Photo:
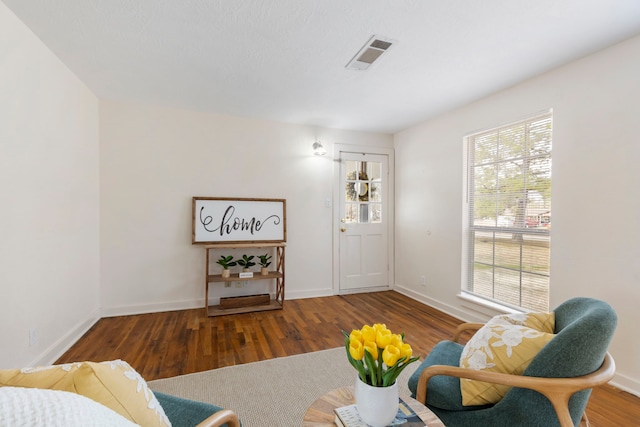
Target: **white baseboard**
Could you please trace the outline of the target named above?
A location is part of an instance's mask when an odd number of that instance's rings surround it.
[[[204,307],[204,298],[201,299],[145,304],[110,307],[103,308],[101,313],[102,317],[110,317],[131,315],[171,311],[191,309]],[[321,289],[306,291],[290,291],[285,294],[285,301],[288,300],[330,296],[335,295],[335,291],[331,288],[326,289]],[[271,297],[274,297],[273,292]]]
[[[369,293],[389,291],[395,289],[392,287],[372,287],[368,288],[362,287],[364,288],[348,289],[343,289],[338,291],[339,296],[340,295],[345,295],[363,293]]]
[[[488,320],[482,316],[475,313],[462,310],[421,294],[411,289],[403,287],[402,285],[395,285],[394,290],[417,301],[439,310],[449,315],[459,319],[463,322],[483,322]]]
[[[625,375],[618,373],[616,373],[613,379],[609,384],[619,389],[634,395],[640,398],[640,381],[631,378]]]
[[[306,291],[288,291],[285,295],[285,301],[288,299],[303,299],[310,298],[331,296],[336,295],[336,293],[333,288],[328,288],[326,289],[318,289]]]
[[[142,314],[169,311],[184,310],[204,307],[204,298],[200,299],[168,302],[110,307],[103,307],[101,313],[102,317],[109,317]],[[339,294],[345,294],[371,292],[378,292],[392,290],[395,288],[389,287],[378,287],[374,288],[368,288],[338,291],[332,288],[319,289],[299,291],[287,291],[285,295],[285,300],[291,300],[331,296]],[[428,305],[435,305],[430,302],[421,301]],[[405,294],[420,301],[416,296]],[[274,297],[273,292],[271,297]]]
[[[82,322],[46,349],[27,366],[47,366],[52,364],[70,348],[74,344],[100,319],[99,310],[96,309],[95,311],[91,313],[86,320]]]
[[[103,307],[101,311],[102,317],[108,317],[123,316],[141,314],[153,313],[169,311],[184,310],[204,307],[204,298],[201,299],[176,301],[147,304],[130,305],[111,307]]]

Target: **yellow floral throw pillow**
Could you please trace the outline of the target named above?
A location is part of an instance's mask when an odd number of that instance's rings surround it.
[[[0,386],[28,387],[68,391],[82,395],[102,404],[118,413],[131,421],[144,427],[148,426],[159,427],[171,425],[162,408],[142,377],[126,362],[119,360],[99,363],[91,362],[83,362],[24,369],[0,371]]]
[[[487,371],[521,375],[536,355],[553,337],[555,318],[554,313],[527,313],[496,316],[477,331],[464,347],[460,361],[460,366],[464,368]],[[475,405],[495,404],[507,393],[510,387],[502,385],[466,379],[460,379],[462,404],[466,406]]]
[[[500,315],[494,317],[486,323],[523,326],[534,329],[541,332],[550,333],[554,333],[555,327],[555,313],[551,312],[552,313],[520,313]]]

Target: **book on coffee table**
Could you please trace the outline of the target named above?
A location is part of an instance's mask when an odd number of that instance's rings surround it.
[[[334,411],[336,415],[334,421],[337,427],[368,427],[370,426],[360,419],[355,403],[354,404],[336,408]],[[389,426],[416,427],[427,427],[425,423],[419,417],[401,397],[399,400],[398,412],[395,419]]]

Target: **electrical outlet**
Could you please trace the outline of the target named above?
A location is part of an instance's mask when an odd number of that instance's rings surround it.
[[[426,278],[423,274],[423,276],[420,276],[420,284],[422,287],[426,287]]]
[[[35,347],[38,343],[38,333],[36,329],[33,328],[29,330],[29,346],[31,347]]]
[[[225,288],[230,288],[232,285],[232,283],[230,282],[225,282],[224,285]]]
[[[243,282],[237,281],[239,282],[235,282],[235,287],[238,288],[242,288],[243,286]]]

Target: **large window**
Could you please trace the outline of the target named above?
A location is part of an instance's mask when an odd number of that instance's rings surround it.
[[[551,157],[552,141],[552,113],[545,113],[506,126],[477,133],[466,137],[468,150],[467,167],[467,200],[468,230],[466,244],[468,267],[464,292],[508,306],[546,312],[549,308],[551,203],[552,163]]]

